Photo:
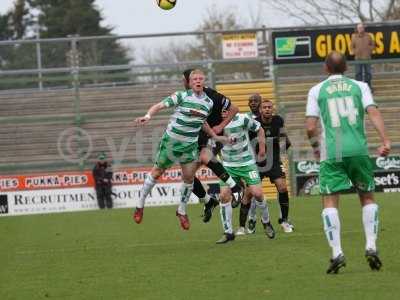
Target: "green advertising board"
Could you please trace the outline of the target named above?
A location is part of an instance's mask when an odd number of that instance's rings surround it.
[[[371,157],[371,161],[373,165],[375,171],[400,170],[400,156],[389,156],[387,157]],[[295,175],[316,174],[319,172],[320,163],[316,161],[308,160],[302,161],[295,161]]]
[[[391,156],[387,157],[372,157],[371,160],[374,169],[375,191],[380,192],[400,192],[400,156]],[[315,195],[319,194],[319,180],[318,175],[320,166],[319,162],[308,160],[295,162],[295,169],[296,195]],[[354,188],[346,192],[355,192]]]

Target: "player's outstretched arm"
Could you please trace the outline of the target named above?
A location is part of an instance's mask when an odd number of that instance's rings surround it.
[[[136,118],[135,120],[135,124],[140,125],[144,125],[149,122],[149,121],[153,115],[154,115],[159,111],[165,108],[166,108],[166,106],[164,102],[160,102],[150,107],[145,116]]]
[[[217,134],[221,133],[223,130],[230,122],[239,111],[239,108],[232,103],[231,104],[228,110],[227,111],[227,115],[225,119],[219,124],[213,127],[212,130]]]
[[[381,140],[381,146],[378,147],[378,154],[382,156],[386,156],[390,153],[391,147],[391,143],[389,138],[387,135],[385,128],[383,119],[379,109],[375,106],[372,105],[367,107],[367,111],[369,118],[373,124],[375,128],[378,133]]]
[[[223,144],[227,144],[232,142],[230,140],[228,137],[222,136],[218,136],[211,128],[207,122],[206,121],[203,125],[202,129],[213,139],[217,142],[219,142]]]
[[[306,129],[308,138],[313,149],[314,156],[318,161],[320,158],[320,147],[318,137],[318,130],[317,126],[318,122],[318,118],[316,117],[311,117],[311,116],[306,118]]]

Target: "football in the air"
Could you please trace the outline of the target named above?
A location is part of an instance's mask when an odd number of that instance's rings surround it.
[[[175,7],[177,0],[156,0],[157,4],[160,8],[165,10],[169,10]]]

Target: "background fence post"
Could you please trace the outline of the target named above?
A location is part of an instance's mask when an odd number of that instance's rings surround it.
[[[79,75],[80,55],[79,55],[77,35],[74,35],[71,41],[71,47],[69,55],[72,79],[72,83],[74,94],[74,101],[75,123],[75,127],[81,128],[82,120],[80,110],[81,101],[80,96],[80,84]],[[84,168],[84,161],[83,157],[85,157],[85,153],[83,153],[82,138],[82,134],[81,130],[77,130],[77,153],[79,160],[79,168],[83,170]]]
[[[36,46],[37,65],[38,71],[38,86],[40,91],[44,90],[43,89],[42,72],[41,47],[40,38],[40,28],[39,24],[36,24],[35,28],[36,34],[36,41],[37,39]]]

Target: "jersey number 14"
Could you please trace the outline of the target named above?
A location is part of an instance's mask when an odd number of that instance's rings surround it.
[[[349,96],[344,97],[330,98],[328,100],[328,105],[329,113],[331,121],[331,125],[335,128],[340,127],[341,123],[340,122],[340,118],[347,118],[350,125],[354,125],[357,120],[357,116],[358,112],[354,105],[353,97]]]

